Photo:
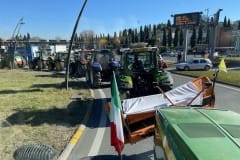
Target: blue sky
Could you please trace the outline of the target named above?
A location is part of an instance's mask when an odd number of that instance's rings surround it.
[[[171,14],[176,14],[202,11],[206,16],[207,12],[204,9],[209,8],[208,15],[213,15],[219,8],[223,9],[219,20],[223,22],[224,16],[233,20],[240,20],[240,13],[239,9],[240,5],[240,0],[89,0],[81,17],[77,33],[79,33],[85,30],[92,30],[97,34],[102,33],[106,34],[116,32],[125,28],[138,28],[140,25],[165,23],[169,18],[172,22]],[[0,19],[0,38],[6,39],[10,38],[17,23],[21,17],[23,17],[25,24],[21,26],[20,34],[30,33],[31,36],[38,36],[47,39],[54,39],[58,37],[69,40],[77,17],[84,0],[1,0]]]

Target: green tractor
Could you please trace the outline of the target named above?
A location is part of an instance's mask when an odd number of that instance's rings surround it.
[[[125,50],[121,55],[121,70],[120,68],[118,79],[120,95],[121,99],[138,97],[141,96],[145,96],[160,93],[159,89],[165,92],[171,90],[173,86],[173,80],[171,74],[162,68],[158,64],[159,60],[158,47],[144,47],[142,48],[137,48]]]
[[[63,71],[66,66],[66,62],[67,54],[69,53],[65,52],[58,52],[54,54],[56,55],[54,56],[49,56],[47,61],[48,71],[54,71],[52,70],[59,71]]]

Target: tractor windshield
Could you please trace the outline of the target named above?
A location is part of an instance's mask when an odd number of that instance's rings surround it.
[[[154,65],[153,64],[152,53],[150,52],[143,52],[139,53],[130,53],[126,55],[126,64],[124,64],[128,66],[128,69],[133,70],[139,70],[137,69],[139,68],[135,69],[134,66],[136,63],[140,65],[141,65],[139,69],[141,70],[148,71],[153,68]]]

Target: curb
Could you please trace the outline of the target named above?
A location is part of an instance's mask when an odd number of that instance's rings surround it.
[[[90,105],[86,113],[81,125],[79,127],[70,140],[70,141],[64,150],[58,158],[57,160],[67,160],[76,144],[77,144],[78,141],[81,137],[84,131],[84,130],[86,127],[87,122],[89,119],[92,108],[92,105]],[[90,89],[90,94],[91,98],[94,98],[94,93],[92,89]]]

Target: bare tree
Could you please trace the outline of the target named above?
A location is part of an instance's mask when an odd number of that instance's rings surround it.
[[[95,37],[95,35],[94,31],[90,30],[85,30],[80,33],[80,37],[82,37],[82,41],[81,44],[82,42],[82,47],[85,48],[93,48],[94,46],[93,41],[93,37]]]

